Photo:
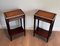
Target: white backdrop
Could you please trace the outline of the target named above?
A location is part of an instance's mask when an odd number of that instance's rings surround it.
[[[60,31],[60,20],[59,22],[60,18],[60,0],[0,0],[0,12],[1,10],[0,15],[0,20],[1,22],[0,23],[2,23],[2,26],[5,27],[6,27],[6,26],[3,14],[4,11],[7,11],[11,9],[17,9],[18,8],[23,10],[26,16],[26,29],[33,29],[33,24],[34,20],[33,22],[34,13],[39,9],[48,11],[53,12],[57,14],[56,19],[53,30],[56,31]],[[46,30],[48,28],[49,24],[43,23],[44,25],[43,26]],[[11,25],[14,25],[12,22]],[[14,23],[15,23],[15,22],[14,21]],[[47,25],[47,26],[46,27],[46,25]]]

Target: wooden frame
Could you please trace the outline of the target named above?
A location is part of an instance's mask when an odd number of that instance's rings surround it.
[[[55,16],[57,14],[49,12],[41,10],[39,10],[35,13],[34,18],[34,32],[33,36],[35,36],[35,33],[41,36],[42,36],[47,39],[47,43],[48,41],[48,40],[52,32],[53,24],[54,26]],[[44,29],[39,27],[39,20],[43,20],[42,21],[50,23],[49,31],[48,31]],[[37,18],[38,22],[37,24],[38,24],[36,29],[36,20]]]
[[[6,22],[8,33],[10,37],[11,42],[12,40],[12,36],[22,32],[24,32],[24,36],[26,32],[25,31],[25,16],[24,12],[20,9],[15,9],[17,10],[7,11],[9,12],[4,12]],[[10,29],[10,27],[9,22],[13,20],[15,20],[16,19],[20,19],[21,23],[20,21],[21,25],[21,26],[14,29]],[[24,29],[22,26],[22,17],[23,19]]]

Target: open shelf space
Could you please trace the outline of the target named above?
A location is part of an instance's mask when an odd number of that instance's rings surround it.
[[[24,31],[25,30],[21,27],[17,27],[19,28],[11,29],[10,31],[11,35],[14,35]]]
[[[35,31],[35,33],[40,35],[41,36],[42,36],[46,38],[48,37],[48,31],[45,30],[39,27],[37,27]]]

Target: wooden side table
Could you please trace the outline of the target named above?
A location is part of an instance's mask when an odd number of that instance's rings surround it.
[[[25,16],[24,12],[20,9],[15,9],[17,10],[7,11],[9,12],[4,12],[6,22],[8,33],[10,37],[11,42],[12,40],[12,36],[22,32],[24,32],[24,36],[25,34]],[[21,24],[21,26],[14,29],[10,29],[10,27],[9,22],[15,20],[15,19],[19,19]],[[23,22],[23,26],[22,27],[22,22]],[[23,18],[23,21],[22,20]]]
[[[52,32],[52,30],[55,19],[56,14],[54,13],[49,12],[41,10],[39,10],[35,13],[34,18],[34,34],[33,34],[35,37],[35,33],[47,39],[47,43],[48,41],[48,40]],[[49,23],[50,23],[49,31],[48,31],[44,29],[39,27],[39,20]],[[37,27],[36,26],[36,18],[38,20]]]

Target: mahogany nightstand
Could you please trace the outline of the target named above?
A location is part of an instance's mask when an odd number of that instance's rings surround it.
[[[12,40],[12,36],[22,32],[24,32],[24,36],[25,34],[25,16],[24,12],[20,9],[15,9],[17,10],[7,11],[9,12],[4,12],[6,22],[8,33],[10,37],[11,42]],[[13,29],[10,29],[9,21],[10,22],[16,20],[17,19],[18,20],[19,18],[21,25],[21,26]],[[22,27],[22,22],[23,22],[23,26]],[[22,20],[23,18],[23,21]]]
[[[34,34],[33,34],[35,37],[35,33],[47,39],[47,43],[48,41],[48,40],[52,32],[52,30],[55,19],[56,14],[54,13],[49,12],[41,10],[39,10],[35,13],[34,18]],[[39,27],[39,20],[49,23],[50,23],[50,26],[48,31],[44,29]],[[37,24],[37,28],[36,25],[36,18],[38,20]]]

